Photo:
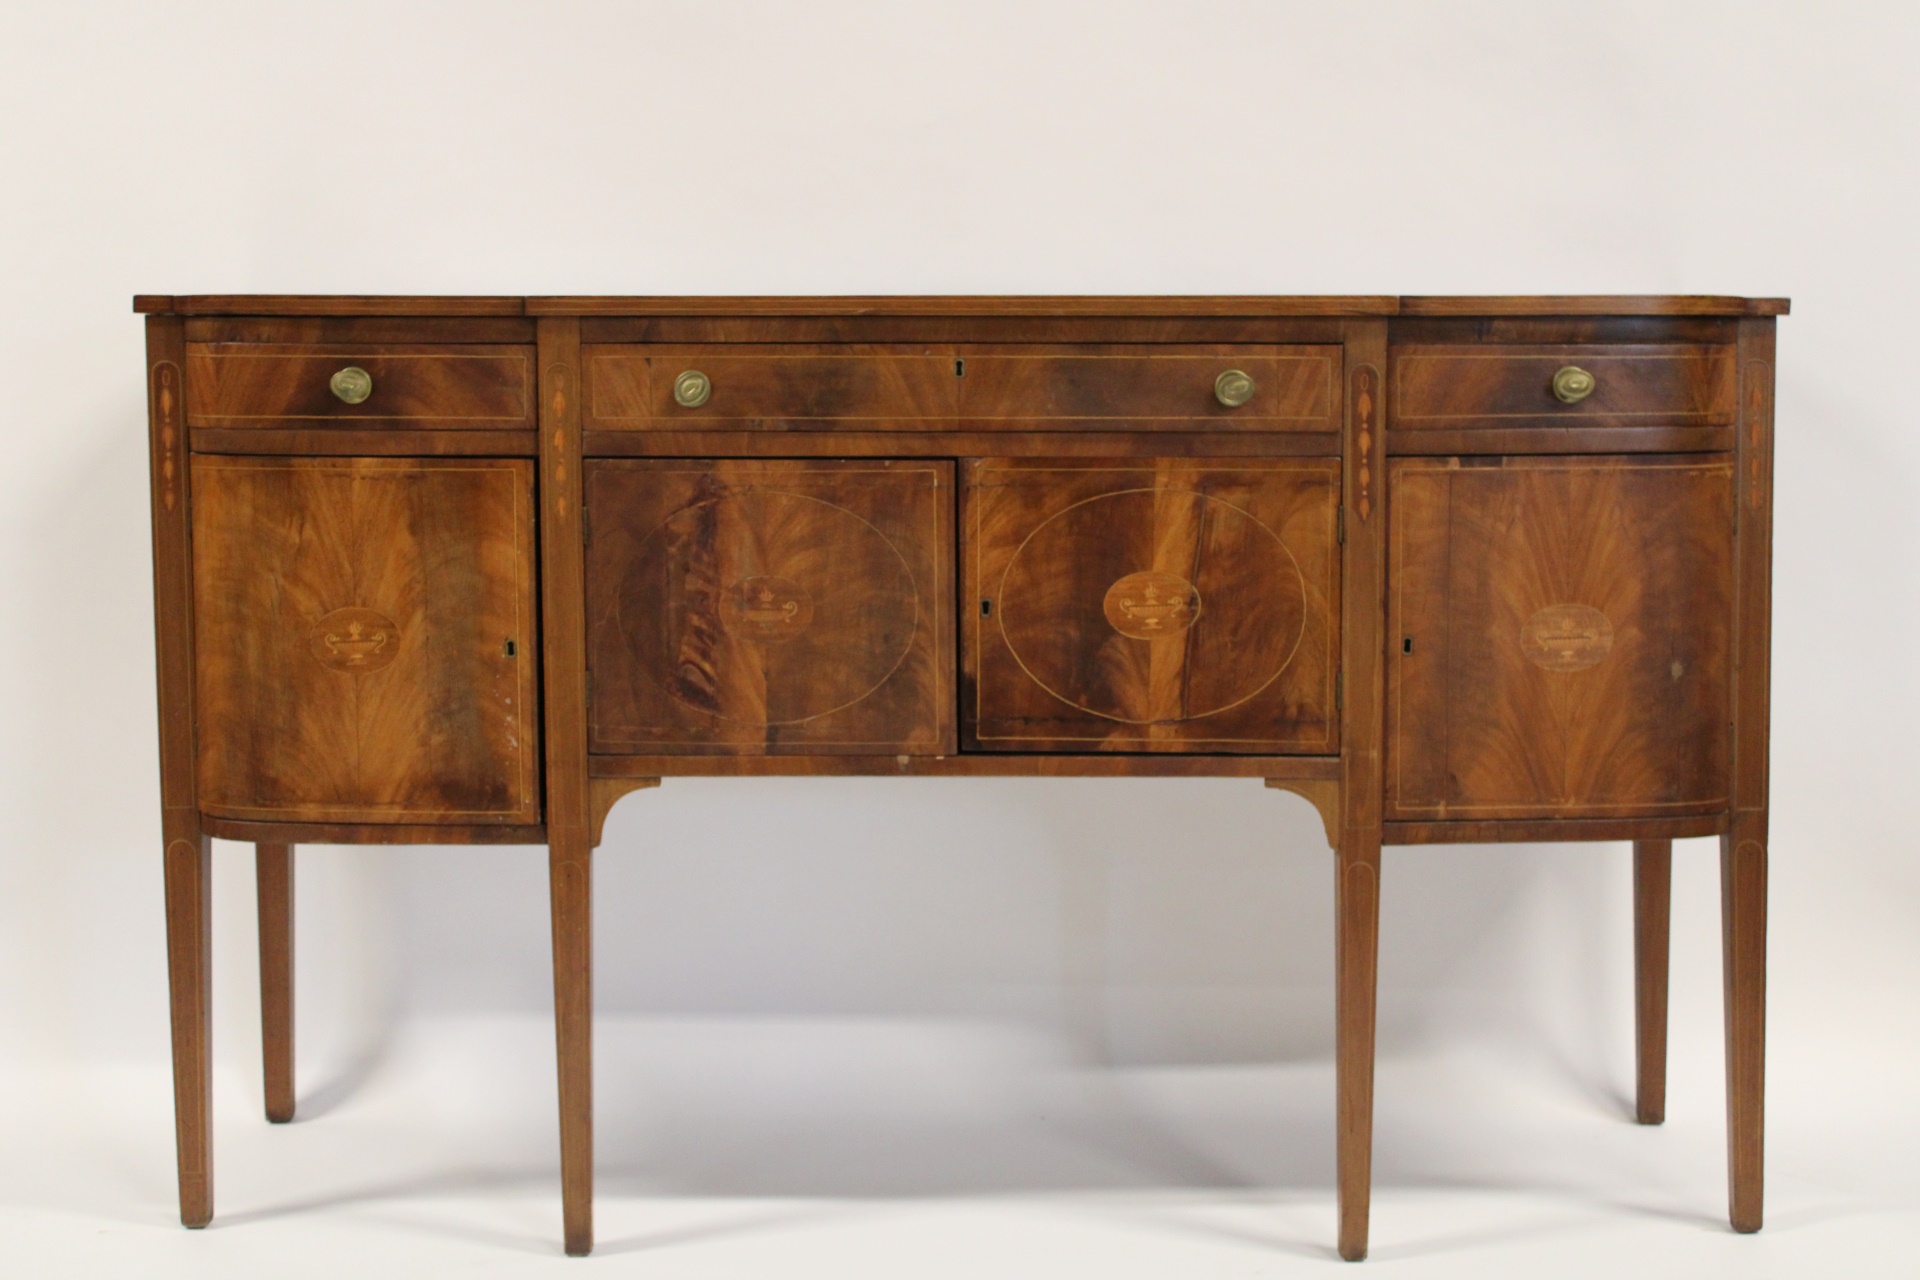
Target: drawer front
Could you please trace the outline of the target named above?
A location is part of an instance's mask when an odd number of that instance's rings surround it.
[[[607,344],[585,348],[587,425],[603,429],[678,430],[765,428],[820,429],[842,422],[868,430],[950,427],[958,406],[956,358],[949,349],[905,346],[763,344],[668,346]]]
[[[1504,460],[1504,465],[1462,465],[1459,459],[1403,459],[1391,463],[1387,697],[1386,818],[1403,820],[1658,817],[1717,813],[1728,801],[1732,602],[1732,463],[1725,459],[1616,457]]]
[[[1723,426],[1733,422],[1736,398],[1734,349],[1723,345],[1402,346],[1391,355],[1392,378],[1388,400],[1389,427],[1400,430],[1574,426]],[[1555,392],[1556,376],[1568,368],[1590,374],[1591,389],[1580,395],[1578,378],[1563,388],[1574,400]]]
[[[1336,459],[1199,461],[1146,459],[1111,461],[980,460],[969,463],[963,496],[964,726],[968,748],[1003,751],[1326,753],[1337,749],[1335,686],[1339,611],[1336,525],[1340,475]]]
[[[193,571],[199,795],[206,812],[234,819],[384,823],[526,824],[539,821],[538,627],[534,575],[533,465],[521,459],[283,459],[202,455],[192,459]]]
[[[1079,345],[814,346],[775,344],[660,346],[606,344],[587,347],[587,420],[595,428],[652,430],[753,429],[821,430],[843,425],[868,430],[1065,431],[1337,431],[1339,348],[1330,346],[1113,344]],[[1241,376],[1222,398],[1221,378],[1231,373]]]
[[[186,396],[188,425],[223,428],[270,427],[373,427],[388,425],[419,429],[492,429],[532,427],[534,395],[532,348],[508,345],[307,345],[195,343],[187,347]],[[366,376],[343,375],[345,370],[358,370]]]
[[[962,426],[969,430],[1336,431],[1340,348],[1324,346],[1089,345],[961,348],[965,375],[959,379]],[[1219,385],[1223,376],[1238,372],[1251,381],[1240,390]]]
[[[955,748],[951,590],[953,464],[943,461],[904,462],[603,460],[587,464],[586,504],[591,530],[587,559],[588,661],[594,687],[589,716],[590,750],[604,754],[950,754]]]

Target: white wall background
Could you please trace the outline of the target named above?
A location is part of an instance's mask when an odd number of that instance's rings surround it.
[[[0,1067],[34,1084],[15,1099],[49,1144],[120,1079],[158,1080],[167,1053],[141,349],[133,292],[524,293],[1728,293],[1792,295],[1779,343],[1772,982],[1775,1205],[1802,1160],[1839,1168],[1817,1135],[1863,1143],[1869,1165],[1920,1133],[1909,1064],[1920,1045],[1920,861],[1911,832],[1920,441],[1912,414],[1917,13],[1893,3],[1086,3],[26,5],[0,7],[0,781]],[[1054,1060],[1096,1072],[1324,1066],[1331,1049],[1331,860],[1305,802],[1241,782],[777,780],[673,783],[617,807],[598,866],[598,1003],[609,1024],[735,1026],[743,1055],[772,1068],[751,1088],[774,1128],[820,1104],[780,1093],[782,1049],[751,1028],[949,1027],[957,1045],[1015,1028]],[[1414,1063],[1481,1046],[1536,1065],[1540,1088],[1615,1119],[1632,1077],[1627,853],[1624,845],[1389,851],[1383,891],[1382,1054]],[[419,1029],[479,1018],[543,1019],[549,1006],[544,863],[539,850],[311,850],[299,866],[303,1107],[342,1107],[382,1072],[430,1088],[392,1049]],[[1685,1158],[1708,1171],[1696,1215],[1717,1214],[1718,935],[1713,842],[1685,842],[1677,851],[1673,1104],[1706,1124]],[[224,1133],[257,1120],[251,860],[243,846],[216,849],[216,1007]],[[118,1222],[165,1223],[171,1164],[164,1093],[87,1149],[123,1180],[76,1173],[74,1200]],[[639,1118],[602,1127],[602,1165],[755,1195],[817,1188],[800,1174],[713,1180],[658,1153]],[[1317,1196],[1330,1182],[1331,1094],[1317,1075],[1286,1142],[1315,1148],[1298,1181]],[[1401,1162],[1383,1131],[1385,1185],[1442,1185],[1453,1135],[1437,1122],[1427,1154]],[[907,1149],[828,1189],[911,1188],[922,1153]],[[610,1032],[600,1056],[603,1109],[644,1066]],[[929,1051],[959,1093],[1005,1083],[957,1050]],[[551,1102],[537,1071],[515,1088],[546,1160]],[[0,1200],[35,1180],[26,1147],[0,1143]],[[1021,1189],[1023,1173],[952,1177],[962,1189]],[[903,1109],[916,1097],[911,1054],[889,1075]]]

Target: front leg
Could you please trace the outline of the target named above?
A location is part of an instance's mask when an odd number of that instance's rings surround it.
[[[210,1010],[210,843],[193,814],[168,814],[164,867],[180,1214],[183,1224],[194,1229],[206,1226],[213,1216],[211,1127]]]
[[[273,1123],[291,1122],[295,1112],[293,984],[294,911],[293,845],[257,843],[256,864],[265,1099],[266,1116]]]
[[[550,865],[564,1235],[567,1254],[581,1257],[592,1250],[593,1142],[592,1111],[591,853],[581,832],[551,832]]]
[[[1737,1232],[1756,1232],[1762,1226],[1767,883],[1768,863],[1763,826],[1736,821],[1734,830],[1722,837],[1722,884],[1730,1223]]]
[[[1671,840],[1635,840],[1633,853],[1636,1008],[1636,1120],[1642,1124],[1661,1124],[1664,1119],[1668,1006],[1671,875]]]

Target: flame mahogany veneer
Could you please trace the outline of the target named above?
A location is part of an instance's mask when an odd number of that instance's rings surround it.
[[[1477,841],[1632,840],[1640,1121],[1663,1119],[1670,840],[1719,835],[1723,882],[1731,1223],[1740,1232],[1761,1226],[1773,364],[1778,299],[1698,297],[1285,298],[477,298],[146,296],[162,803],[181,1211],[189,1227],[211,1220],[208,840],[257,844],[269,1119],[293,1116],[292,861],[295,843],[544,842],[550,855],[566,1251],[592,1249],[590,860],[611,805],[667,776],[831,774],[1244,777],[1297,793],[1317,807],[1336,857],[1339,1252],[1366,1254],[1381,845]]]

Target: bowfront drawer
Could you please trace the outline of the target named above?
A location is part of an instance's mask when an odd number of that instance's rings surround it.
[[[962,348],[964,376],[960,380],[961,417],[967,430],[1029,430],[1332,431],[1338,429],[1336,391],[1341,351],[1332,346],[1142,345],[1008,346]]]
[[[491,429],[532,427],[534,398],[532,348],[513,345],[295,345],[240,343],[192,343],[187,348],[186,402],[189,425],[210,428],[287,427],[403,427],[417,429]]]
[[[1734,351],[1731,346],[1703,344],[1642,345],[1402,346],[1393,352],[1388,426],[1401,431],[1559,427],[1649,426],[1712,427],[1732,424],[1736,404]]]
[[[959,377],[951,350],[918,346],[750,344],[724,345],[606,345],[585,348],[587,424],[614,430],[817,429],[837,423],[856,424],[868,430],[895,427],[937,429],[950,426],[957,410]]]

